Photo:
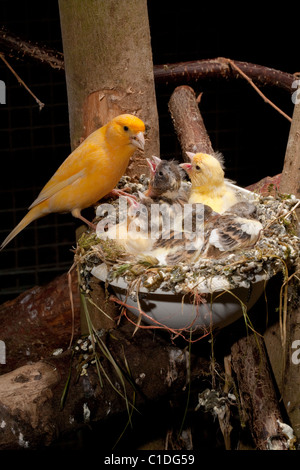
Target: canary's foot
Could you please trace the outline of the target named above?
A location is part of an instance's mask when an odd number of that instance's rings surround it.
[[[85,218],[83,216],[79,216],[81,217],[77,217],[79,218],[85,223],[93,230],[96,231],[96,225],[89,221]]]
[[[86,224],[93,230],[95,231],[96,229],[96,225],[91,222],[81,215],[80,211],[79,209],[75,209],[72,211],[72,215],[77,218],[78,218],[84,222]]]
[[[119,196],[123,196],[131,198],[135,200],[137,200],[136,196],[133,195],[126,192],[125,190],[113,189],[110,193],[110,194],[115,195],[121,197]]]

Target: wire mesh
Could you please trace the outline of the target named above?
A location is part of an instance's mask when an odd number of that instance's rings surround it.
[[[6,105],[0,105],[1,184],[0,189],[0,236],[2,240],[25,214],[28,207],[37,196],[39,191],[70,152],[67,95],[64,74],[53,70],[46,66],[27,61],[17,61],[6,57],[18,74],[45,105],[41,112],[33,99],[4,65],[0,62],[0,79],[6,83]],[[224,154],[226,165],[226,175],[242,185],[250,184],[267,175],[273,176],[281,171],[290,124],[264,103],[246,83],[241,81],[225,82],[210,80],[193,84],[196,94],[203,92],[200,108],[214,148]],[[217,57],[223,55],[276,67],[285,70],[293,66],[293,58],[278,61],[278,54],[269,50],[267,46],[255,47],[253,36],[248,48],[233,40],[237,32],[221,22],[201,22],[201,36],[197,28],[200,10],[195,11],[195,2],[188,2],[175,8],[168,8],[168,2],[148,2],[154,64],[158,64]],[[57,275],[68,270],[72,263],[76,223],[70,215],[52,214],[31,224],[10,243],[0,254],[0,302],[10,299],[29,288],[49,281]],[[58,6],[56,2],[47,2],[40,5],[27,1],[20,3],[17,10],[9,0],[2,0],[0,7],[2,23],[14,33],[62,51]],[[174,87],[158,86],[156,90],[160,129],[161,158],[182,158],[180,149],[168,110],[168,101]],[[286,93],[275,89],[267,91],[269,97],[291,115],[293,105]]]

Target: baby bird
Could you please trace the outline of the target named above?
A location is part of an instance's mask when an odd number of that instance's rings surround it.
[[[146,159],[150,169],[150,175],[149,188],[144,192],[145,196],[152,198],[153,201],[158,202],[166,202],[170,204],[178,203],[182,205],[188,202],[188,198],[186,190],[182,186],[182,171],[179,165],[175,161],[162,160],[156,156],[152,156],[152,160],[148,158]]]
[[[223,163],[219,154],[212,155],[201,153],[194,154],[190,152],[186,152],[190,159],[190,163],[184,163],[179,165],[187,172],[191,180],[192,186],[189,199],[189,203],[202,203],[209,206],[218,213],[222,213],[238,201],[237,195],[233,188],[228,186],[224,177]]]
[[[143,150],[145,126],[143,121],[134,115],[124,114],[116,117],[111,121],[90,135],[71,153],[44,187],[37,198],[32,204],[28,213],[2,243],[1,250],[22,230],[33,221],[52,212],[70,212],[73,216],[82,220],[90,226],[96,228],[81,215],[81,210],[92,205],[113,190],[128,166],[129,160],[137,148]]]
[[[200,233],[194,238],[184,231],[180,240],[177,233],[173,233],[167,243],[160,238],[154,246],[154,250],[162,249],[168,245],[168,252],[165,258],[166,265],[173,265],[181,262],[188,263],[194,263],[203,258],[212,258],[214,259],[226,256],[230,253],[253,247],[258,240],[263,229],[262,224],[255,218],[256,212],[256,208],[253,203],[243,202],[239,202],[232,206],[229,210],[222,214],[218,214],[211,210],[205,205],[204,209],[202,231],[202,238]],[[157,256],[154,251],[152,256]]]
[[[107,224],[106,218],[102,219],[97,225],[96,229],[96,233],[99,238],[103,240],[114,240],[118,245],[122,247],[125,253],[124,254],[136,255],[151,250],[154,242],[149,235],[148,224],[148,215],[147,210],[144,205],[127,195],[128,196],[121,196],[127,206],[127,210],[123,212],[118,223],[112,223]],[[101,206],[98,206],[96,215],[101,215]]]
[[[177,220],[181,222],[185,205],[188,201],[188,193],[182,182],[183,171],[175,161],[162,160],[156,156],[152,156],[152,159],[146,159],[150,169],[150,177],[149,186],[144,194],[139,194],[141,202],[146,206],[151,216],[151,222],[152,226],[161,227],[163,221],[169,226]]]
[[[226,212],[219,216],[212,216],[205,227],[206,239],[205,245],[201,253],[201,257],[208,258],[217,258],[230,252],[252,247],[258,240],[263,229],[262,224],[255,218],[256,212],[256,208],[253,203],[243,202],[239,202],[234,205]]]
[[[137,201],[127,196],[126,198],[129,204],[129,209],[127,214],[127,218],[120,223],[110,227],[108,231],[104,232],[100,230],[97,231],[98,237],[115,239],[129,254],[149,254],[153,248],[157,239],[164,233],[165,237],[172,228],[174,229],[178,217],[181,231],[183,208],[188,199],[186,193],[181,187],[181,179],[182,171],[177,163],[170,161],[165,161],[153,156],[152,159],[147,159],[150,170],[150,179],[149,186],[144,193],[139,192]]]

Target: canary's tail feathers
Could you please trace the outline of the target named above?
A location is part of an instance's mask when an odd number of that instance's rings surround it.
[[[33,221],[41,217],[46,214],[46,213],[40,205],[31,209],[19,223],[10,233],[5,239],[2,243],[0,247],[0,251],[19,233],[27,226]]]

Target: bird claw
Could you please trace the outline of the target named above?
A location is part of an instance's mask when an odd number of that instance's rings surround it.
[[[133,194],[129,194],[126,190],[127,189],[122,190],[118,189],[113,189],[109,194],[109,195],[113,195],[118,196],[118,197],[123,196],[134,199],[136,202],[137,198]]]

